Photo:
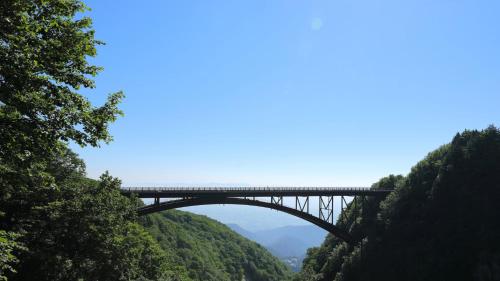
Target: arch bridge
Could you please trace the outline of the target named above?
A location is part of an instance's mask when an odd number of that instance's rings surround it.
[[[362,205],[366,196],[386,196],[391,190],[376,190],[365,187],[124,187],[121,192],[126,195],[134,195],[140,198],[148,199],[155,199],[153,204],[140,207],[138,211],[138,215],[144,215],[165,210],[191,206],[218,204],[231,204],[263,207],[285,212],[310,222],[324,229],[332,234],[349,243],[357,243],[348,232],[334,224],[334,207],[335,197],[339,197],[341,214],[348,204],[346,197],[352,197],[355,205],[359,201]],[[315,203],[319,207],[317,216],[310,212],[310,203]],[[288,206],[284,204],[284,198],[292,198],[295,206]]]

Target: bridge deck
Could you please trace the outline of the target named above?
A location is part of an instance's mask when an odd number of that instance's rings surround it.
[[[122,187],[122,194],[135,194],[140,198],[170,198],[193,197],[258,197],[281,196],[369,196],[384,195],[388,194],[391,190],[375,190],[365,187]]]

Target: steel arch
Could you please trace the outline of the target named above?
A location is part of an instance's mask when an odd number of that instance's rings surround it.
[[[138,211],[139,215],[144,215],[165,210],[174,209],[185,207],[201,205],[229,204],[234,205],[244,205],[268,208],[284,212],[308,221],[325,230],[337,237],[349,243],[353,243],[355,242],[351,235],[346,231],[328,222],[303,211],[298,210],[279,204],[247,199],[228,197],[215,197],[203,198],[194,197],[190,198],[186,198],[162,202],[158,202],[154,204],[141,207]]]

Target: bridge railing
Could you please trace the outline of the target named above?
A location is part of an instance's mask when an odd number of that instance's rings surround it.
[[[179,191],[183,192],[188,191],[365,191],[371,189],[368,187],[124,187],[120,188],[124,191],[133,192],[156,192],[169,191],[174,192]]]

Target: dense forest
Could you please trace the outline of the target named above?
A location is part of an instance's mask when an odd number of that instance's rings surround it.
[[[466,131],[455,136],[450,144],[445,145],[434,151],[412,168],[411,172],[406,176],[387,176],[371,187],[395,190],[383,200],[371,198],[363,206],[351,204],[338,221],[338,225],[347,229],[361,242],[355,246],[349,245],[330,235],[319,248],[310,249],[300,274],[295,280],[386,280],[473,280],[484,281],[500,280],[500,209],[497,204],[500,200],[500,130],[492,126],[482,131]]]

